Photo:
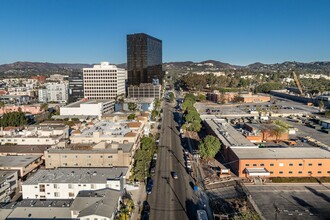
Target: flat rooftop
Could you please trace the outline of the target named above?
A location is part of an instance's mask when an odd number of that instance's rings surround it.
[[[131,130],[128,125],[128,123],[117,123],[105,121],[101,121],[101,122],[96,123],[93,127],[86,129],[82,131],[82,134],[74,136],[77,137],[93,137],[93,133],[95,132],[99,132],[103,133],[99,136],[103,138],[112,137],[124,137],[126,133],[131,132]]]
[[[232,148],[232,151],[236,154],[239,159],[330,159],[330,152],[316,147],[305,147],[301,148],[297,147],[294,147],[290,148],[252,148],[248,149],[244,148]]]
[[[9,177],[7,176],[11,176],[12,174],[17,172],[18,171],[10,170],[0,170],[0,183],[1,183]]]
[[[111,143],[106,143],[106,146],[103,148],[94,148],[94,146],[83,144],[73,144],[63,149],[64,148],[50,148],[47,150],[49,153],[68,154],[72,153],[73,154],[87,154],[85,153],[91,154],[110,153],[116,153],[119,151],[117,150],[122,150],[124,152],[130,152],[132,148],[134,143],[117,143],[115,144],[119,146],[113,147]]]
[[[257,146],[255,145],[247,139],[239,132],[229,124],[223,119],[205,119],[205,121],[210,127],[218,137],[223,144],[227,146],[234,147],[246,147],[253,148],[253,147],[257,148]]]
[[[33,175],[28,178],[22,185],[34,185],[40,183],[99,183],[105,183],[109,179],[118,179],[121,177],[126,175],[128,168],[126,167],[115,167],[111,168],[59,168],[52,170],[39,170]]]
[[[48,149],[51,146],[47,146],[39,145],[41,146],[27,145],[0,145],[0,154],[31,154],[35,155],[38,154],[43,155],[44,151]]]
[[[30,155],[28,156],[0,156],[0,167],[24,167],[32,163],[36,160],[40,158],[42,157],[40,156]]]
[[[115,100],[111,99],[107,100],[82,100],[72,103],[68,105],[64,106],[64,108],[75,108],[80,107],[81,104],[96,104],[100,103],[115,102]]]

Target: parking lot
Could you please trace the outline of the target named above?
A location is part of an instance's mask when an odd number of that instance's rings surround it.
[[[329,219],[330,213],[330,185],[302,184],[273,184],[271,185],[248,185],[246,186],[253,199],[266,219]]]

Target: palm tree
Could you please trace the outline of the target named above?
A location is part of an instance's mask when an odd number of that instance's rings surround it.
[[[321,100],[319,103],[319,112],[322,112],[324,107],[324,102]]]
[[[4,113],[5,103],[2,101],[0,101],[0,109],[1,107],[3,111],[3,115]]]

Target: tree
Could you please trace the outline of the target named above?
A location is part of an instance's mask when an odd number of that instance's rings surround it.
[[[136,116],[134,115],[136,114],[130,114],[128,117],[129,120],[134,120]]]
[[[330,118],[330,110],[328,110],[324,113],[326,118]]]
[[[47,111],[48,109],[48,104],[46,103],[42,103],[40,106],[40,110],[43,111]]]
[[[202,101],[206,100],[206,96],[203,94],[198,94],[196,99],[201,102]]]
[[[4,113],[2,119],[0,119],[0,124],[2,127],[13,126],[17,127],[18,126],[22,126],[27,124],[27,120],[24,113],[20,111],[16,112],[14,112]]]
[[[155,103],[154,104],[156,109],[160,108],[161,104],[161,103],[160,99],[156,98],[155,101]]]
[[[214,158],[216,154],[217,154],[221,147],[221,143],[220,143],[219,139],[214,136],[210,135],[207,135],[204,139],[204,140],[199,143],[199,150],[201,157],[206,159],[210,158]]]
[[[137,104],[132,102],[129,102],[128,105],[128,109],[131,111],[135,111],[137,108]]]
[[[151,118],[152,120],[156,120],[156,118],[159,114],[160,113],[156,110],[152,110],[151,114]]]
[[[319,102],[319,112],[322,112],[324,108],[324,103],[321,99]]]
[[[3,111],[3,115],[4,113],[5,103],[2,101],[0,101],[0,109],[1,107]]]
[[[278,90],[283,88],[283,85],[279,83],[271,82],[267,82],[269,83],[265,83],[260,85],[256,87],[256,92],[259,93],[268,93],[272,90]]]

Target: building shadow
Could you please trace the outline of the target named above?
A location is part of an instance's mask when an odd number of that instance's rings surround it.
[[[315,195],[321,198],[327,202],[329,203],[329,210],[330,208],[330,196],[329,198],[326,194],[319,192],[316,190],[310,187],[306,186],[304,187],[307,189]]]

